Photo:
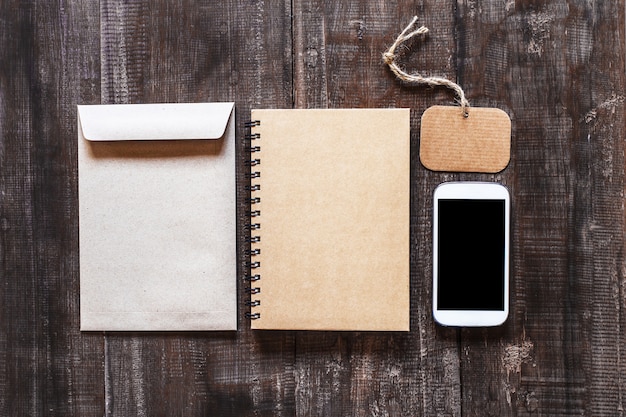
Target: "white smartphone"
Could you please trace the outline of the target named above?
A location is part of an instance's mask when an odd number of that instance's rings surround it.
[[[509,308],[509,253],[510,197],[507,188],[499,184],[478,182],[450,182],[439,185],[434,192],[433,243],[433,313],[435,321],[446,326],[496,326],[502,324],[507,319]]]

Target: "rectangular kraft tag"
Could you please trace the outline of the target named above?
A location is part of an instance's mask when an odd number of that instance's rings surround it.
[[[506,112],[496,108],[469,108],[467,118],[459,106],[434,106],[427,109],[422,115],[420,141],[420,160],[425,167],[434,171],[463,172],[494,173],[501,171],[508,165],[510,158],[511,136],[511,121]]]

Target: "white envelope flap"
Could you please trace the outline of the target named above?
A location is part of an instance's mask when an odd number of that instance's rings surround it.
[[[234,102],[226,103],[179,103],[145,104],[89,105],[78,105],[78,112],[79,125],[86,140],[91,141],[159,140],[210,139],[220,139],[224,134],[234,107]]]

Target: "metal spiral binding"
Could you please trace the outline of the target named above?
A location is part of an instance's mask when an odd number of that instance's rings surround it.
[[[246,122],[245,122],[244,126],[248,128],[256,126],[260,126],[260,121],[258,120],[254,120]]]
[[[261,237],[253,232],[260,229],[261,223],[258,221],[261,214],[260,210],[254,208],[254,205],[261,203],[261,198],[252,194],[261,190],[260,184],[255,184],[251,183],[244,188],[251,193],[250,197],[246,200],[250,207],[250,209],[247,213],[250,219],[250,223],[246,227],[250,234],[246,241],[250,244],[250,248],[244,252],[250,258],[246,265],[251,273],[245,279],[248,284],[245,290],[251,297],[245,304],[251,308],[260,306],[261,302],[259,299],[252,299],[252,294],[260,294],[261,288],[254,284],[261,279],[260,275],[252,272],[261,265],[260,261],[252,260],[261,254],[261,249],[252,246],[261,242]],[[251,156],[261,151],[261,147],[257,144],[260,139],[260,133],[252,133],[251,131],[243,137],[247,142],[246,150],[250,153],[251,158],[246,161],[246,165],[250,167],[250,171],[245,177],[251,180],[260,178],[261,173],[254,168],[262,163],[260,158]],[[252,320],[260,319],[260,313],[251,311],[245,314],[246,318]],[[252,121],[245,123],[245,127],[250,129],[254,127],[260,126],[260,121]]]

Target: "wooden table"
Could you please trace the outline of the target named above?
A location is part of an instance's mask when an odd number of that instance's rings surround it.
[[[0,12],[0,416],[243,416],[247,415],[410,416],[624,416],[626,389],[626,264],[624,191],[625,183],[625,1],[441,0],[417,1],[192,1],[172,0],[32,1],[2,0]],[[411,205],[411,329],[410,333],[253,332],[244,318],[246,294],[240,290],[240,330],[235,333],[80,333],[79,328],[79,281],[76,116],[76,104],[236,101],[239,155],[239,226],[246,224],[243,125],[251,108],[364,107],[410,107],[412,135]],[[509,186],[512,196],[511,318],[499,328],[454,330],[436,326],[431,316],[432,192],[437,183],[455,179],[497,181]],[[432,32],[424,39],[410,42],[401,59],[405,67],[459,82],[473,106],[495,106],[508,112],[513,123],[511,164],[498,175],[437,173],[426,170],[418,159],[420,116],[429,105],[454,103],[450,90],[403,86],[384,65],[380,56],[415,14]],[[244,232],[239,238],[239,283],[245,274]]]

